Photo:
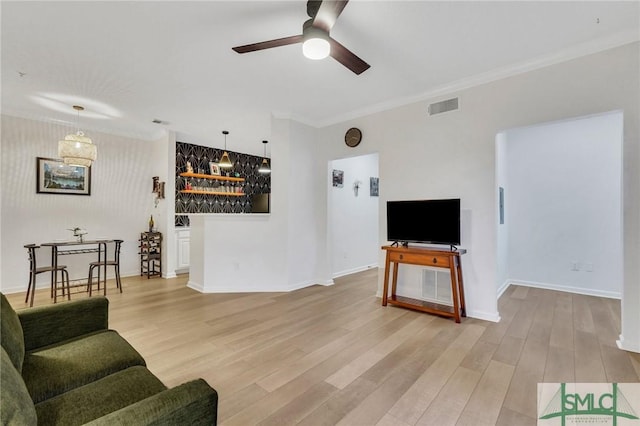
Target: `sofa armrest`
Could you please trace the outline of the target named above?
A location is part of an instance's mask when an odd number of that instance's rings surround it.
[[[56,343],[86,334],[108,329],[108,300],[103,297],[93,297],[91,298],[27,309],[18,312],[23,331],[26,351]]]
[[[217,409],[218,397],[217,392],[202,379],[198,379],[164,391],[87,423],[92,426],[135,425],[217,425]]]

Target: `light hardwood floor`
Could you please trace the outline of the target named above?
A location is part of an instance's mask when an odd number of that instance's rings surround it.
[[[376,295],[377,273],[376,269],[337,279],[333,287],[314,286],[289,293],[201,294],[186,287],[186,276],[168,280],[131,277],[123,280],[124,294],[117,293],[110,281],[110,327],[119,331],[146,358],[149,367],[168,387],[202,376],[219,392],[219,423],[223,425],[438,425],[495,425],[524,426],[536,424],[536,390],[537,382],[640,382],[640,355],[617,350],[615,342],[619,333],[620,303],[615,300],[516,286],[511,286],[499,300],[500,323],[491,323],[465,317],[460,325],[451,320],[390,306],[382,307]],[[25,307],[23,294],[8,295],[11,304],[18,309]],[[46,289],[36,293],[36,305],[51,303]]]

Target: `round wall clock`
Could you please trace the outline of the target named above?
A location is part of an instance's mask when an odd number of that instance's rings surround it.
[[[362,133],[359,129],[354,127],[347,130],[345,134],[345,144],[350,147],[354,147],[358,146],[362,139]]]

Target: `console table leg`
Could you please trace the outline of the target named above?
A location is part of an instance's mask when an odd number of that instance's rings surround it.
[[[464,293],[464,287],[462,273],[461,264],[461,260],[459,256],[456,256],[455,259],[456,263],[457,275],[457,279],[459,290],[460,295],[461,315],[466,318],[466,307]]]
[[[389,270],[390,266],[389,255],[387,252],[385,265],[384,282],[383,287],[382,302],[382,306],[387,306],[388,290]]]
[[[452,294],[454,309],[454,316],[456,324],[461,322],[460,317],[460,307],[458,289],[458,281],[456,275],[456,269],[452,263],[450,267],[451,281]]]

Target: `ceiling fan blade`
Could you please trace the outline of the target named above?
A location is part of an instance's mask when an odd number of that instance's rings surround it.
[[[330,56],[358,75],[370,68],[370,65],[368,64],[334,39],[329,37],[331,48]]]
[[[234,47],[231,49],[240,54],[261,50],[293,44],[299,43],[303,42],[303,35],[296,35],[267,41]]]
[[[326,0],[319,3],[321,3],[317,12],[313,18],[313,26],[329,32],[334,25],[337,19],[346,6],[349,0],[338,1]]]

